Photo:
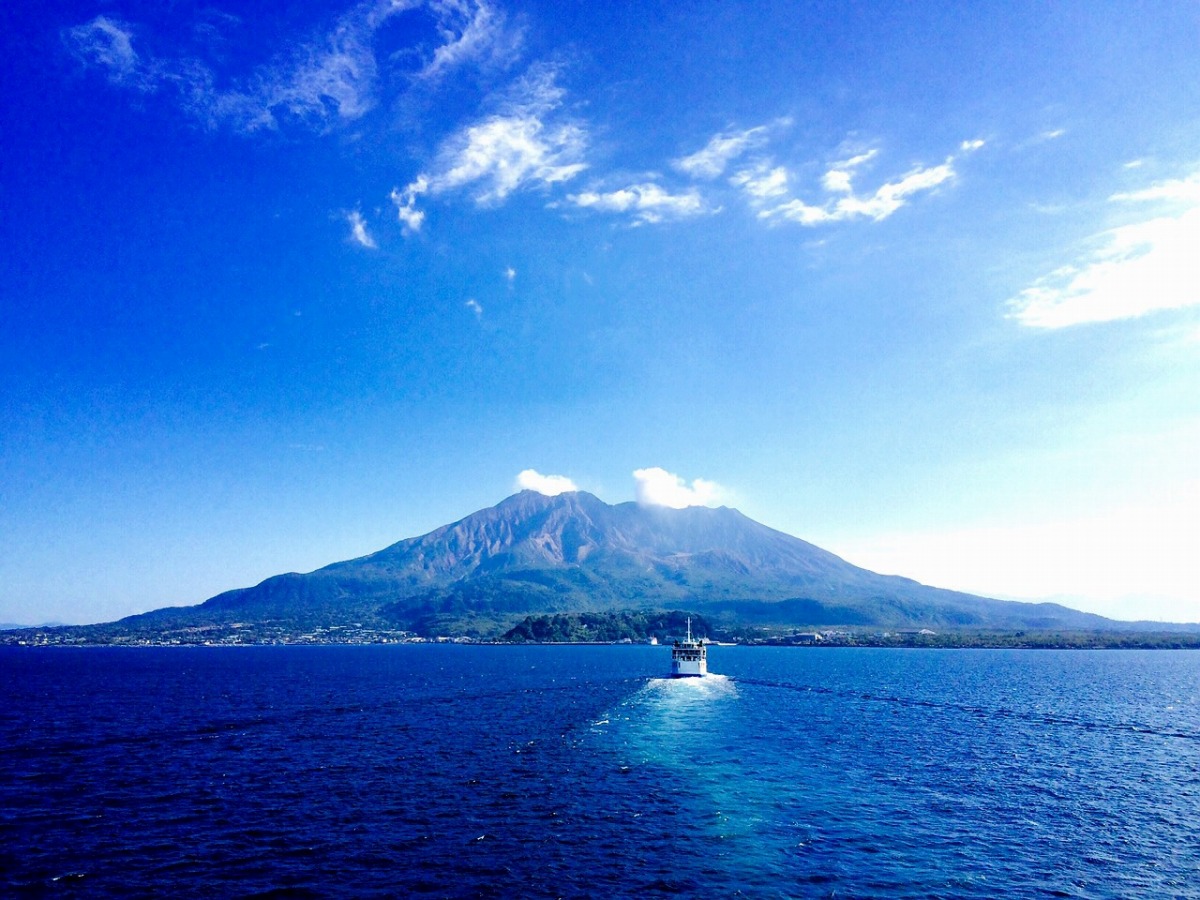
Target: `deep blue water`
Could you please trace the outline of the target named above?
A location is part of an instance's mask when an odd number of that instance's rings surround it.
[[[575,897],[1200,897],[1200,653],[1181,651],[921,651],[712,648],[709,666],[722,677],[674,682],[656,677],[670,666],[664,647],[376,647],[0,650],[0,895]]]

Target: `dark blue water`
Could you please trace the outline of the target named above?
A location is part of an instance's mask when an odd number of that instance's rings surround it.
[[[396,647],[0,650],[0,896],[213,896],[648,897],[1200,897],[1200,652],[909,651],[712,648],[709,665],[723,677],[676,681],[656,678],[670,663],[662,647]]]

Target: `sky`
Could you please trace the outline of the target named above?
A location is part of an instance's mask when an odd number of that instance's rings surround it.
[[[995,597],[1052,600],[1118,618],[1200,622],[1200,5],[1188,0],[1145,2],[625,2],[422,0],[343,2],[52,1],[0,9],[0,608],[0,623],[101,622],[365,554],[493,505],[517,489],[590,491],[609,502],[727,505],[874,570]]]

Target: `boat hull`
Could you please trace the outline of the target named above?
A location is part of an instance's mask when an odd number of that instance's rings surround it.
[[[703,677],[707,675],[707,671],[706,660],[685,659],[681,660],[672,660],[671,678]]]

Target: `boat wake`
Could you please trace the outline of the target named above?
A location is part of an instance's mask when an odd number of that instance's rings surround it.
[[[684,745],[694,742],[702,746],[708,739],[708,735],[730,711],[730,704],[738,700],[737,682],[725,675],[711,674],[698,678],[651,678],[632,694],[591,723],[593,732],[607,732],[625,747],[636,748],[648,758],[667,757]]]
[[[709,673],[703,677],[671,678],[653,678],[649,680],[643,690],[660,693],[669,696],[685,696],[718,697],[737,693],[736,684],[729,676],[713,673]]]
[[[738,682],[726,675],[710,673],[704,677],[647,679],[643,685],[592,723],[590,738],[595,749],[611,759],[621,776],[641,786],[643,804],[650,809],[668,807],[679,812],[715,840],[750,839],[761,833],[765,807],[748,795],[747,785],[757,784],[746,768],[744,736],[752,727],[745,717],[750,713],[739,693]]]

